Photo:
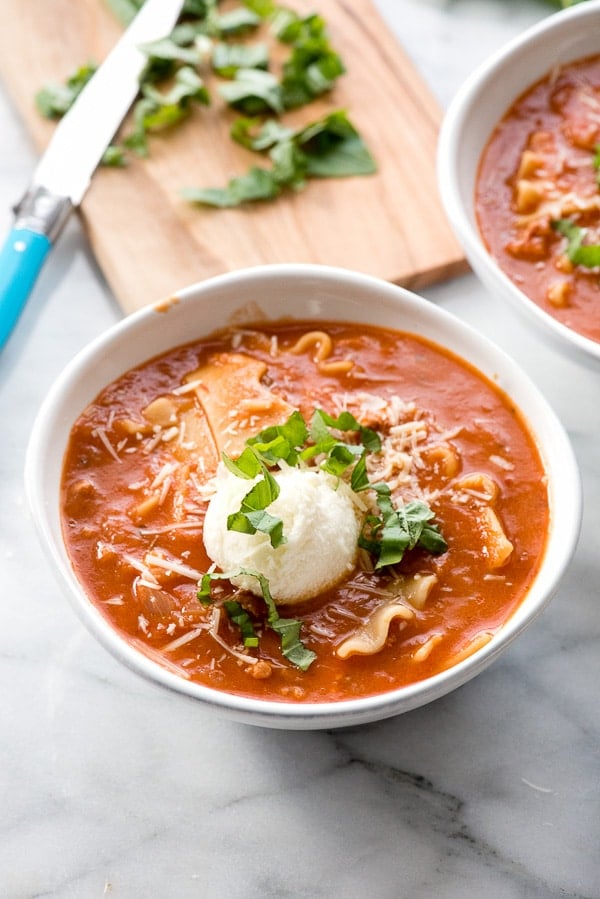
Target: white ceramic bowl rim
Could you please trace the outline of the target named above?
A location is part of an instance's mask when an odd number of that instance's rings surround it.
[[[600,52],[600,0],[587,0],[581,4],[553,13],[504,45],[473,71],[456,94],[445,115],[439,135],[437,159],[438,183],[443,204],[451,224],[475,271],[490,290],[500,287],[502,293],[516,309],[534,323],[561,349],[595,366],[600,360],[600,343],[575,331],[553,317],[527,297],[501,269],[488,251],[478,230],[473,207],[476,174],[480,156],[494,128],[517,97],[549,72],[555,62],[565,63]],[[476,159],[469,154],[471,126],[479,136],[474,145]],[[505,97],[503,103],[488,102],[488,95]],[[529,74],[523,79],[520,66],[521,61]],[[579,50],[585,39],[591,49]],[[596,28],[590,28],[589,20],[596,20]],[[464,174],[468,165],[471,174]],[[540,56],[532,57],[535,50]]]
[[[38,414],[27,451],[25,471],[28,500],[42,541],[63,587],[86,626],[111,653],[140,675],[244,722],[266,726],[299,729],[347,726],[383,718],[415,708],[456,688],[487,666],[548,603],[575,549],[581,521],[581,488],[577,466],[565,431],[541,393],[513,361],[495,345],[444,310],[403,289],[362,274],[323,266],[274,264],[222,275],[182,290],[166,312],[151,306],[129,316],[95,339],[72,360],[53,385]],[[171,322],[185,335],[179,345],[194,339],[193,326],[196,316],[213,315],[211,303],[226,294],[265,295],[279,290],[284,282],[288,293],[318,291],[328,299],[338,294],[340,303],[348,306],[346,320],[370,322],[379,314],[393,318],[386,327],[417,333],[433,330],[439,337],[425,336],[463,356],[493,380],[497,372],[501,387],[512,396],[518,385],[518,404],[543,443],[539,448],[551,476],[551,531],[542,568],[525,601],[487,646],[451,669],[413,685],[377,695],[340,702],[316,704],[271,702],[222,692],[181,678],[139,652],[123,639],[86,597],[71,567],[60,533],[59,484],[62,455],[72,423],[103,386],[123,372],[157,354],[156,345],[149,351],[140,339],[153,334],[159,344]],[[110,374],[111,358],[121,351],[129,364]],[[301,319],[319,317],[302,311]],[[164,342],[164,352],[178,344]],[[402,318],[410,319],[411,327],[402,325]],[[65,440],[55,439],[60,431]],[[201,329],[198,338],[209,333]],[[339,314],[322,318],[342,318]]]

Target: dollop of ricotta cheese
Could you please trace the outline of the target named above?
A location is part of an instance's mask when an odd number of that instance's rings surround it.
[[[286,468],[274,474],[280,489],[279,496],[268,506],[268,512],[282,520],[285,543],[273,549],[268,535],[263,533],[248,534],[227,530],[227,517],[240,509],[241,502],[255,482],[237,477],[221,464],[215,479],[215,492],[208,505],[204,528],[204,543],[208,555],[223,572],[246,567],[268,578],[270,592],[277,605],[288,605],[310,599],[335,585],[349,575],[356,563],[357,545],[361,524],[353,492],[347,484],[322,470]],[[256,577],[241,575],[230,578],[232,583],[257,595],[262,594]]]

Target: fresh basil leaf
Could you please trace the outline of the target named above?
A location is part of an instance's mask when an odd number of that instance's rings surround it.
[[[268,150],[272,163],[271,170],[253,167],[246,175],[232,179],[225,188],[186,188],[181,194],[190,201],[220,207],[231,207],[256,200],[272,199],[280,194],[283,188],[301,189],[304,185],[306,177],[340,177],[369,174],[376,170],[376,165],[366,146],[348,119],[344,111],[339,110],[295,132],[269,121],[257,130],[257,119],[239,118],[232,127],[232,136],[240,143],[252,149]],[[234,80],[222,88],[232,87],[237,84]],[[255,75],[270,75],[256,70]]]
[[[181,43],[181,38],[177,41],[170,36],[140,45],[139,49],[151,60],[165,60],[178,62],[192,66],[196,66],[200,64],[202,57],[200,51],[194,46],[186,46]],[[179,32],[180,37],[184,32]],[[187,38],[188,32],[185,32]]]
[[[127,164],[127,159],[123,148],[119,146],[110,144],[106,149],[102,157],[101,164],[108,167],[116,167],[114,168],[125,167]]]
[[[567,255],[570,261],[575,265],[580,265],[587,268],[595,268],[600,266],[600,244],[583,244],[588,229],[575,225],[570,219],[562,219],[552,222],[552,227],[557,231],[567,238]]]
[[[365,490],[370,487],[370,483],[368,479],[366,464],[366,451],[364,451],[358,460],[352,471],[350,485],[352,490],[357,493]]]
[[[389,488],[384,482],[373,485],[381,516],[367,516],[359,540],[359,545],[373,554],[376,559],[375,570],[402,562],[404,554],[418,546],[435,554],[446,552],[447,544],[440,532],[439,526],[428,524],[435,515],[426,503],[419,501],[413,501],[394,509]]]
[[[265,44],[254,44],[250,45],[238,44],[229,44],[221,42],[214,45],[212,52],[211,63],[213,70],[222,77],[233,78],[240,69],[268,69],[269,61],[268,50]]]
[[[248,115],[254,115],[270,110],[280,114],[283,110],[280,85],[277,79],[272,73],[253,68],[247,69],[243,68],[237,71],[233,80],[219,86],[219,93],[228,104]]]
[[[249,149],[256,151],[268,150],[276,144],[288,139],[294,135],[293,129],[283,125],[275,119],[264,120],[260,118],[239,117],[234,122],[231,128],[231,136],[233,140]]]
[[[379,452],[381,448],[381,441],[376,432],[361,425],[355,417],[347,410],[341,412],[339,416],[333,417],[319,408],[312,415],[310,437],[317,443],[321,442],[329,433],[327,428],[333,428],[342,432],[355,431],[358,435],[362,445],[370,452]]]
[[[362,457],[363,451],[362,446],[337,442],[331,448],[326,459],[321,465],[321,469],[337,477],[341,477],[348,468],[356,463]]]
[[[210,99],[203,81],[191,67],[185,66],[177,70],[172,88],[167,92],[161,92],[151,84],[144,84],[142,89],[143,95],[134,106],[134,128],[132,133],[125,138],[124,143],[141,156],[148,155],[147,134],[162,130],[177,123],[187,116],[192,102],[208,104]]]
[[[292,466],[297,464],[298,450],[306,442],[308,435],[308,429],[299,411],[295,410],[284,424],[267,427],[245,442],[268,463],[275,463],[281,460]]]
[[[89,63],[77,69],[63,84],[57,84],[51,83],[44,86],[35,96],[35,102],[38,110],[44,117],[52,119],[61,118],[71,107],[83,89],[97,70],[97,66],[93,63]]]
[[[272,173],[275,180],[279,184],[298,189],[304,186],[305,182],[305,169],[302,158],[293,140],[277,142],[272,148],[269,154],[273,164]]]
[[[184,188],[180,194],[189,202],[221,208],[235,207],[247,202],[272,199],[278,196],[281,190],[270,171],[259,167],[252,167],[246,174],[232,179],[228,183],[225,188]]]
[[[232,473],[241,478],[253,479],[261,473],[262,467],[260,460],[255,452],[247,446],[235,461],[224,452],[222,453],[221,457],[225,465]]]
[[[272,0],[241,0],[246,8],[254,12],[262,19],[268,18],[275,14],[278,5]]]
[[[246,7],[241,6],[219,14],[217,20],[217,27],[221,36],[226,37],[237,36],[244,34],[257,28],[262,20],[261,16]]]
[[[424,549],[433,554],[440,554],[444,552],[448,549],[448,545],[441,533],[439,525],[435,525],[427,524],[423,529],[419,539],[419,544]]]
[[[340,57],[332,48],[327,37],[325,21],[321,16],[314,14],[302,18],[288,10],[283,10],[274,17],[273,26],[279,40],[291,45],[293,49],[283,68],[281,85],[284,105],[288,110],[303,105],[332,88],[337,78],[345,72],[345,67]]]
[[[256,648],[259,644],[259,640],[256,634],[252,620],[249,614],[240,603],[234,600],[227,600],[223,602],[223,606],[230,620],[239,628],[244,646],[248,648]]]
[[[294,109],[307,104],[320,95],[332,89],[337,78],[345,72],[345,68],[339,56],[332,51],[328,51],[315,58],[315,54],[303,49],[295,49],[289,61],[284,67],[284,72],[281,82],[282,103],[286,109]]]
[[[263,533],[269,537],[271,546],[275,549],[288,542],[283,533],[283,523],[281,519],[271,515],[263,509],[255,511],[236,512],[227,517],[227,530],[252,535],[258,532]]]
[[[343,177],[372,174],[377,170],[376,164],[366,145],[343,110],[338,110],[301,130],[297,136],[297,144],[305,155],[306,174],[313,177]]]
[[[275,478],[264,468],[262,478],[258,480],[244,497],[241,504],[241,511],[248,512],[266,509],[279,495],[280,489]]]
[[[210,572],[203,575],[199,583],[197,594],[199,601],[206,605],[211,603],[210,592],[212,580],[229,580],[233,577],[241,575],[252,577],[258,580],[263,599],[267,608],[267,623],[280,637],[281,650],[284,657],[301,670],[306,671],[316,658],[316,654],[305,647],[300,638],[302,622],[296,619],[284,619],[280,617],[275,603],[271,595],[268,580],[265,576],[256,571],[244,568],[238,570],[221,573]]]
[[[259,531],[268,535],[272,547],[276,548],[287,541],[283,533],[283,522],[265,511],[270,504],[278,497],[280,490],[278,483],[265,466],[261,464],[262,476],[243,498],[239,510],[229,515],[227,519],[227,529],[239,532],[253,534]]]
[[[191,102],[197,102],[207,106],[210,102],[210,98],[203,80],[191,66],[184,66],[177,70],[174,84],[170,90],[164,93],[157,90],[152,85],[144,86],[143,91],[145,97],[155,103],[158,107],[163,106],[180,105],[185,111]]]
[[[264,575],[249,569],[240,569],[240,574],[257,578],[263,598],[267,607],[267,619],[269,626],[280,636],[282,654],[293,664],[305,672],[316,658],[316,654],[305,647],[300,639],[301,622],[296,619],[285,619],[280,617],[275,603],[271,595],[268,580]]]

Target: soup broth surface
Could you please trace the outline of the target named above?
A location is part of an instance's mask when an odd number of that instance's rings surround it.
[[[476,210],[481,234],[492,256],[515,284],[534,302],[564,325],[593,340],[600,341],[600,156],[600,56],[594,56],[553,70],[516,100],[495,129],[482,156],[476,189]],[[569,242],[560,223],[576,229],[584,244],[598,247],[597,260],[588,256],[585,265],[569,252]]]
[[[526,425],[504,393],[462,361],[417,336],[374,327],[337,322],[282,322],[219,333],[208,339],[180,347],[130,371],[105,388],[74,424],[64,462],[62,497],[64,538],[77,576],[95,606],[127,642],[179,676],[228,692],[287,702],[338,701],[385,692],[432,676],[477,650],[507,621],[524,597],[542,559],[548,524],[548,500],[543,465]],[[437,554],[418,547],[406,553],[400,564],[376,571],[367,552],[360,550],[354,570],[335,587],[281,612],[300,621],[301,642],[317,656],[305,671],[283,658],[278,634],[269,627],[263,600],[224,581],[214,582],[210,603],[198,599],[198,579],[212,566],[203,544],[203,523],[222,449],[234,456],[245,433],[256,433],[290,408],[299,411],[308,423],[316,408],[336,417],[345,410],[381,436],[383,450],[368,457],[369,481],[389,483],[394,502],[426,501],[449,548]],[[225,613],[223,603],[234,598],[248,612],[259,640],[256,647],[245,646],[238,625]],[[377,630],[380,649],[343,654],[354,637]]]

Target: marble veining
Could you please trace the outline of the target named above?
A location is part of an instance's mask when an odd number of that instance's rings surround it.
[[[598,690],[600,620],[598,574],[600,551],[600,373],[558,357],[510,311],[496,304],[472,275],[429,289],[424,294],[492,337],[529,371],[565,423],[580,465],[585,493],[584,529],[575,558],[551,605],[496,663],[469,684],[427,707],[378,724],[333,732],[289,733],[235,725],[139,679],[114,661],[84,630],[59,589],[38,544],[24,497],[22,462],[33,418],[51,382],[80,347],[119,318],[119,311],[94,262],[77,221],[70,222],[17,329],[0,358],[0,546],[3,622],[0,632],[0,787],[0,898],[99,899],[105,895],[133,899],[293,899],[431,899],[598,899],[600,895],[600,734]],[[444,106],[477,63],[515,34],[552,11],[545,0],[378,0],[377,4]],[[0,228],[9,228],[10,206],[23,191],[34,163],[34,154],[20,122],[0,88]]]

